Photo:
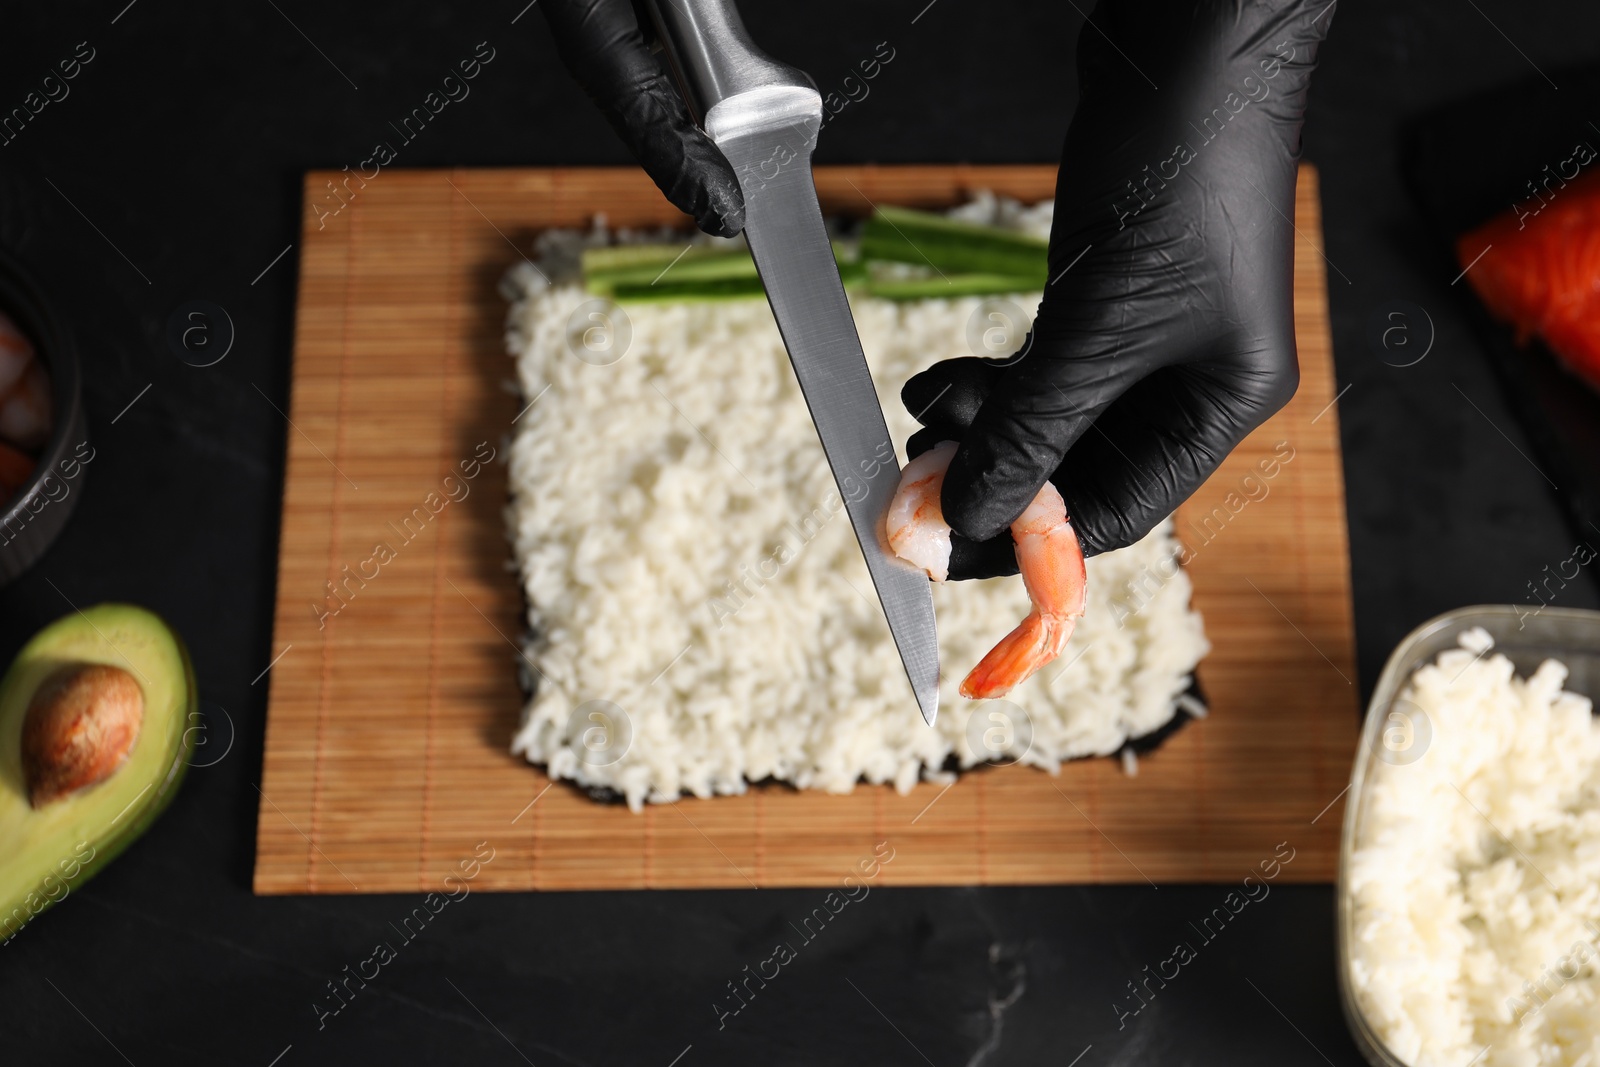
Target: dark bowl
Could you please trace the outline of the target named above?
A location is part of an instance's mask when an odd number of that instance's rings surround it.
[[[88,460],[93,459],[81,397],[82,377],[78,355],[71,334],[53,314],[41,294],[16,261],[0,251],[0,307],[32,342],[37,358],[42,360],[50,378],[53,410],[53,434],[39,455],[33,477],[0,508],[0,587],[12,581],[43,555],[69,519],[82,489]]]

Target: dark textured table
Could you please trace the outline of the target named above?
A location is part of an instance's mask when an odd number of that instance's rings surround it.
[[[1134,1016],[1128,992],[1225,894],[1222,886],[874,890],[720,1030],[712,1007],[818,894],[808,890],[472,895],[446,911],[333,1016],[328,985],[362,962],[415,902],[410,897],[260,898],[249,894],[265,693],[256,680],[268,662],[285,421],[272,407],[286,396],[297,253],[300,172],[354,164],[482,41],[497,58],[400,156],[398,166],[623,163],[626,157],[555,60],[539,13],[518,0],[455,6],[404,2],[356,11],[292,0],[14,5],[0,47],[0,110],[19,105],[60,60],[93,50],[69,89],[0,148],[0,244],[21,256],[75,327],[87,366],[87,407],[97,450],[74,522],[39,568],[0,594],[0,656],[75,604],[125,598],[160,610],[188,639],[212,719],[238,727],[227,758],[193,770],[172,809],[136,848],[0,950],[0,1044],[6,1063],[273,1063],[796,1064],[1358,1064],[1337,1005],[1331,887],[1280,887],[1243,913]],[[1528,583],[1570,555],[1575,540],[1461,314],[1454,265],[1423,229],[1399,177],[1400,124],[1450,98],[1596,58],[1600,10],[1590,4],[1393,0],[1341,9],[1312,89],[1305,155],[1321,167],[1348,490],[1361,682],[1369,689],[1388,650],[1409,627],[1442,610],[1473,602],[1532,602]],[[1071,46],[1083,18],[1072,4],[827,2],[746,8],[756,38],[830,87],[887,40],[897,57],[826,130],[819,161],[1052,161],[1073,105]],[[227,359],[204,370],[180,362],[164,341],[169,316],[192,299],[225,307],[238,333]],[[1431,353],[1415,367],[1391,367],[1367,346],[1368,319],[1397,298],[1425,307],[1438,331]],[[1559,591],[1560,604],[1594,606],[1593,573]]]

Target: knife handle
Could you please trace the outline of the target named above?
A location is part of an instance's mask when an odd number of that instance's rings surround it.
[[[800,88],[815,93],[812,81],[804,72],[774,60],[757,48],[746,31],[734,0],[645,0],[665,52],[692,111],[703,126],[708,126],[707,118],[717,105],[756,90],[775,88]]]

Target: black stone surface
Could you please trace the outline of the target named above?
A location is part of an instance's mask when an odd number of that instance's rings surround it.
[[[821,900],[819,890],[472,895],[449,906],[410,944],[393,932],[418,897],[256,898],[249,893],[270,632],[284,424],[295,278],[298,228],[299,176],[306,168],[354,164],[483,40],[497,58],[396,160],[402,166],[625,163],[602,120],[564,77],[537,13],[516,0],[467,5],[97,0],[93,3],[7,6],[0,35],[0,110],[10,111],[85,40],[95,57],[0,153],[0,243],[27,263],[79,334],[96,455],[74,521],[37,570],[0,593],[0,655],[75,604],[127,598],[163,612],[189,640],[218,741],[231,721],[234,745],[215,765],[195,768],[173,808],[136,848],[0,950],[0,1043],[6,1063],[342,1064],[726,1064],[1358,1064],[1335,995],[1332,888],[1277,886],[1204,945],[1191,929],[1222,901],[1224,887],[1129,886],[1085,888],[876,890],[847,908],[720,1031],[712,1004]],[[1533,602],[1526,584],[1571,555],[1575,538],[1504,401],[1451,281],[1455,272],[1406,196],[1399,161],[1401,123],[1449,100],[1597,57],[1600,9],[1582,2],[1388,0],[1340,9],[1312,89],[1305,154],[1321,168],[1350,515],[1361,686],[1370,686],[1388,650],[1411,626],[1444,609],[1475,602]],[[1082,19],[1072,4],[823,1],[745,7],[756,38],[830,88],[887,39],[897,57],[826,130],[821,161],[1049,161],[1072,109],[1070,49]],[[166,346],[171,314],[195,299],[226,308],[237,338],[223,362],[197,369]],[[1393,367],[1367,345],[1368,323],[1395,299],[1425,307],[1437,331],[1429,356],[1413,367]],[[383,939],[397,955],[319,1030],[316,1004]],[[1140,1014],[1119,1020],[1131,982],[1168,957],[1179,939],[1199,951]],[[1590,573],[1561,590],[1556,603],[1593,607],[1597,589]]]

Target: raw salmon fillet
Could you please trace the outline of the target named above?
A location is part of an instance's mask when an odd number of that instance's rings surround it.
[[[1460,265],[1467,268],[1467,279],[1494,315],[1515,327],[1519,344],[1538,334],[1570,369],[1600,390],[1600,173],[1599,169],[1580,176],[1549,193],[1544,201],[1530,201],[1462,236],[1455,245]]]

